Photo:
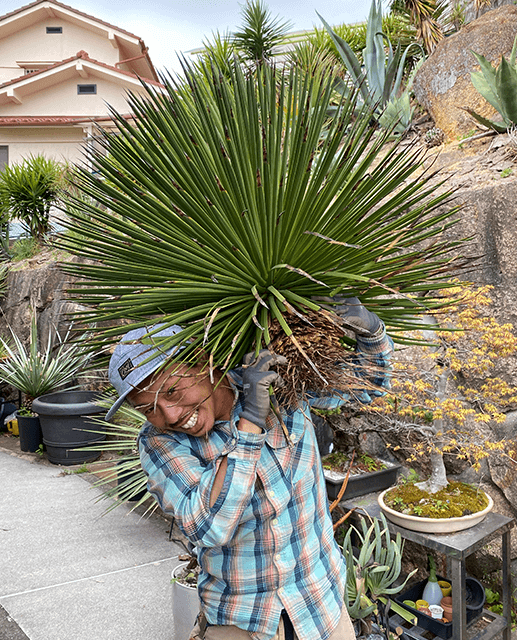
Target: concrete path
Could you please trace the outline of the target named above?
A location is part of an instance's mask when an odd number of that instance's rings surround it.
[[[105,515],[108,502],[95,502],[101,492],[78,475],[63,474],[63,468],[35,464],[4,451],[0,455],[0,640],[65,640],[174,640],[170,577],[181,548],[168,540],[169,523],[161,517],[142,518],[124,505]]]

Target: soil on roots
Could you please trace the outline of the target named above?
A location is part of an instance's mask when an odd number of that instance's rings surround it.
[[[271,341],[268,348],[275,353],[286,357],[288,364],[275,367],[285,383],[274,392],[280,404],[286,406],[295,406],[299,398],[303,398],[308,392],[329,393],[335,390],[354,396],[359,390],[376,388],[364,378],[368,365],[358,363],[354,356],[353,349],[345,345],[342,340],[346,331],[330,320],[327,316],[317,312],[310,312],[305,315],[308,322],[294,315],[289,315],[288,324],[294,336],[287,336],[278,321],[274,320],[269,327]]]

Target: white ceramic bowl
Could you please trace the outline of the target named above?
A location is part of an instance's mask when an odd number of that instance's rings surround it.
[[[430,533],[451,533],[467,529],[481,522],[485,517],[493,508],[493,499],[486,493],[489,502],[488,506],[483,510],[469,515],[459,517],[438,519],[406,515],[392,509],[384,503],[383,499],[385,494],[389,489],[387,489],[378,496],[378,502],[383,512],[387,518],[395,524],[410,530],[414,531]]]

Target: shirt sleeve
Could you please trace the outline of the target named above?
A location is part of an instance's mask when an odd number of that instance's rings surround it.
[[[151,428],[144,426],[138,440],[142,468],[148,477],[148,489],[165,513],[173,516],[180,529],[193,545],[205,547],[224,546],[231,541],[255,490],[256,472],[266,434],[238,432],[222,454],[211,463],[204,464],[201,456],[197,455],[191,439],[178,440],[171,434],[155,434]],[[227,469],[222,489],[215,503],[210,507],[210,495],[217,470],[224,454],[228,456]]]
[[[349,359],[343,363],[343,369],[350,372],[350,377],[353,382],[350,391],[346,392],[335,390],[329,395],[314,395],[308,399],[310,406],[319,409],[332,409],[342,406],[345,402],[356,401],[366,404],[372,402],[373,398],[384,395],[390,387],[391,369],[390,363],[393,352],[393,341],[387,334],[383,325],[374,337],[357,336],[356,349]]]

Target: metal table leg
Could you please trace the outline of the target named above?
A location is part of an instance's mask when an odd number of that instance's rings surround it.
[[[466,636],[466,605],[463,596],[466,590],[466,576],[465,563],[457,558],[450,557],[451,569],[452,598],[453,620],[453,627],[452,640],[465,640]]]
[[[503,632],[503,640],[510,640],[511,636],[511,584],[510,561],[511,554],[510,543],[510,531],[505,531],[502,536],[502,584],[503,616],[507,619],[507,624]]]

